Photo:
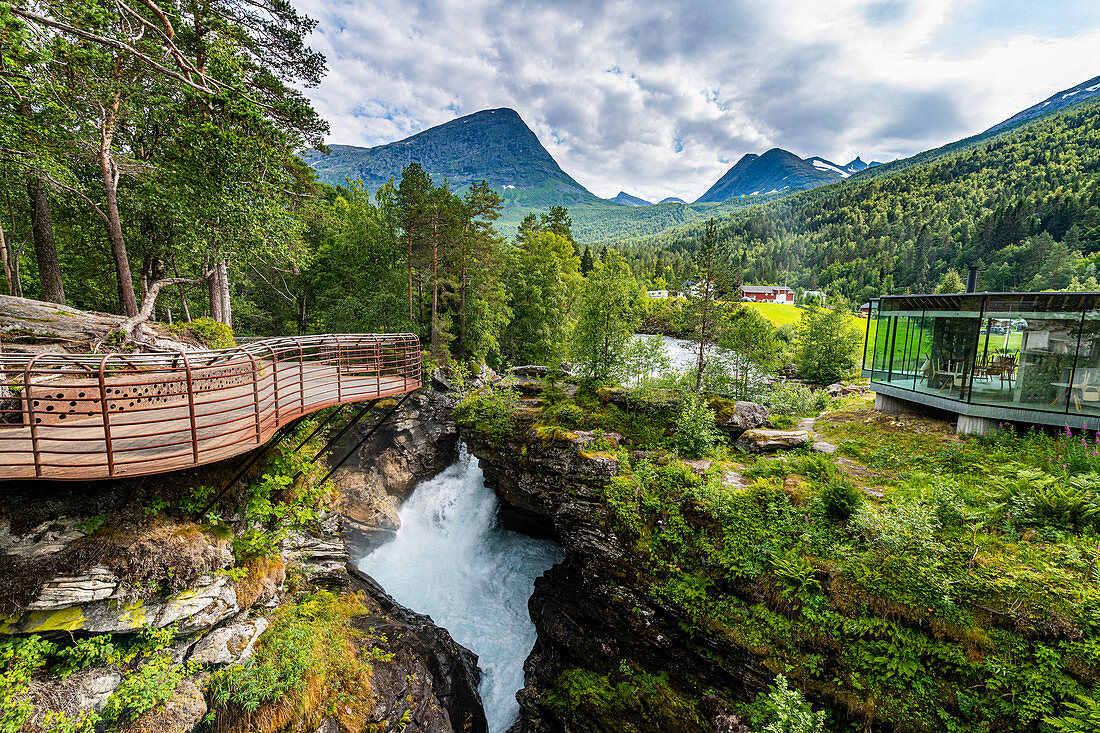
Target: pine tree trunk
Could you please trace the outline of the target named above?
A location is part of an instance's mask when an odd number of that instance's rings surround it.
[[[113,165],[108,154],[101,156],[101,165],[105,190],[106,213],[108,218],[108,233],[115,262],[120,310],[129,317],[137,316],[138,309],[118,207],[117,200],[117,179],[112,172]]]
[[[182,305],[183,312],[187,322],[190,323],[192,320],[187,299],[185,293],[183,285],[179,283],[178,290]],[[174,260],[173,258],[173,269],[175,277],[179,278],[179,272]]]
[[[40,179],[31,175],[27,177],[27,187],[30,204],[33,237],[37,264],[40,280],[40,296],[41,300],[65,305],[65,296],[46,191]]]
[[[227,264],[224,259],[217,264],[217,268],[219,289],[219,296],[222,302],[221,308],[222,316],[221,322],[232,328],[232,308],[230,298]]]
[[[2,225],[0,225],[0,262],[2,262],[7,294],[15,296],[11,262],[12,258]]]
[[[437,323],[438,299],[438,281],[437,277],[438,265],[438,208],[436,208],[433,220],[433,238],[432,243],[433,247],[432,262],[432,299],[430,333],[431,351],[433,357],[438,358],[439,346]]]
[[[219,289],[217,279],[216,265],[207,280],[207,284],[209,308],[209,317],[213,320],[220,322],[222,318],[221,309],[221,300],[219,294]]]
[[[465,257],[463,257],[461,268],[460,283],[459,326],[459,350],[460,358],[465,361],[467,354],[466,331],[466,293],[467,287],[466,264]]]

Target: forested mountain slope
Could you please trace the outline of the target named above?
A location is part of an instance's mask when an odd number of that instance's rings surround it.
[[[823,288],[858,299],[886,293],[927,290],[947,269],[983,266],[983,290],[1056,289],[1072,286],[1096,288],[1094,261],[1100,248],[1100,102],[1090,101],[997,134],[979,136],[874,169],[837,184],[794,195],[767,205],[749,207],[720,221],[720,233],[732,239],[734,253],[746,281],[774,282],[789,268],[789,284],[805,288]],[[637,240],[627,247],[642,274],[661,259],[661,253],[693,250],[702,232],[702,224],[690,224],[673,231]]]

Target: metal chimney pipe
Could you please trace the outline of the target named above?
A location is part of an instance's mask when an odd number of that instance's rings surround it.
[[[966,284],[966,292],[971,293],[976,292],[978,288],[978,281],[980,269],[978,266],[969,266]]]

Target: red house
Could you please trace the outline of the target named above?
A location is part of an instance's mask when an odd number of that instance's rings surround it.
[[[784,286],[762,286],[742,285],[740,289],[742,301],[761,302],[769,302],[789,304],[794,304],[794,293],[791,288]]]

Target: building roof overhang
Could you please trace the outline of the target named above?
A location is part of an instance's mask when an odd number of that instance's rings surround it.
[[[883,296],[878,299],[880,312],[925,310],[930,311],[959,311],[1062,312],[1100,309],[1100,292],[987,292],[940,294],[918,294]]]

